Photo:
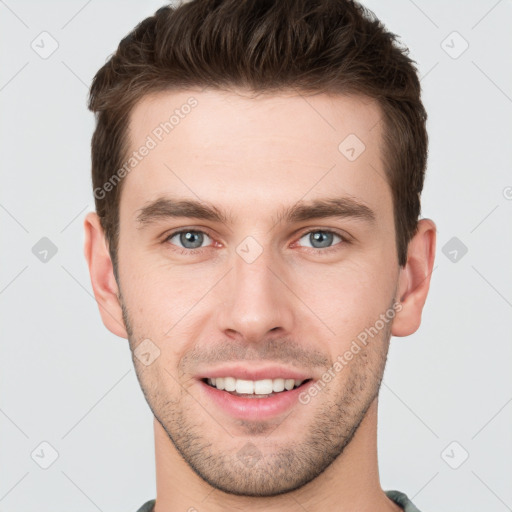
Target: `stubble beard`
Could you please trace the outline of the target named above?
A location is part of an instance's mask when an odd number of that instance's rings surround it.
[[[171,442],[187,464],[198,476],[212,487],[228,494],[251,497],[271,497],[297,490],[313,480],[326,470],[343,452],[353,438],[371,405],[378,395],[387,357],[391,330],[391,322],[367,345],[353,358],[340,374],[349,373],[345,380],[337,376],[308,404],[297,403],[295,407],[311,411],[305,432],[299,432],[290,424],[286,426],[298,436],[290,442],[272,444],[272,433],[279,432],[279,426],[265,422],[240,422],[237,426],[237,432],[244,430],[239,440],[234,439],[233,427],[219,428],[222,434],[233,447],[229,450],[218,448],[218,437],[208,435],[218,430],[211,425],[216,423],[211,410],[209,415],[181,386],[176,393],[180,396],[166,396],[170,384],[176,390],[176,383],[164,370],[157,376],[133,358],[133,350],[139,338],[134,332],[127,309],[121,299],[123,315],[138,380],[146,400],[153,414],[167,434]]]

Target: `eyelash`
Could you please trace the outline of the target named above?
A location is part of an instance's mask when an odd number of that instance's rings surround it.
[[[336,235],[342,240],[330,247],[322,248],[304,247],[309,253],[320,254],[329,254],[334,251],[339,250],[339,245],[347,245],[351,243],[351,240],[346,236],[334,230],[315,228],[317,229],[311,229],[300,234],[297,241],[311,233],[319,232]],[[203,230],[195,229],[181,229],[171,233],[165,237],[162,243],[167,244],[172,237],[184,233],[191,232],[204,234],[213,239],[213,237]],[[193,249],[182,248],[178,246],[174,246],[172,250],[184,255],[194,255],[201,252],[209,247],[204,247]]]

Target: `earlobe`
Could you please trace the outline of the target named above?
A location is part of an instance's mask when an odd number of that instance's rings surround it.
[[[112,263],[98,215],[94,212],[89,212],[84,221],[85,240],[84,245],[84,253],[89,269],[90,277],[94,293],[104,325],[114,334],[123,338],[128,338],[123,319],[121,306],[119,300],[119,290],[114,276]]]
[[[430,280],[434,262],[436,243],[436,225],[431,219],[421,219],[418,223],[418,230],[409,243],[407,260],[406,264],[400,271],[397,299],[401,302],[402,307],[394,319],[392,327],[392,335],[398,337],[413,334],[420,326],[422,312],[427,296],[430,285]]]

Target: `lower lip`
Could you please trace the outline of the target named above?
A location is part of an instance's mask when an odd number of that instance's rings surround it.
[[[202,391],[206,396],[206,400],[215,404],[231,416],[239,419],[250,420],[259,420],[268,419],[277,416],[286,412],[298,402],[299,395],[306,390],[314,382],[311,380],[304,384],[289,391],[284,391],[265,398],[246,398],[241,396],[233,395],[223,390],[220,390],[200,380],[199,382]]]

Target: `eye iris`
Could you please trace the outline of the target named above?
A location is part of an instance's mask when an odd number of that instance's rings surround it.
[[[201,246],[203,242],[203,234],[198,232],[188,231],[189,232],[184,232],[180,234],[180,242],[184,247],[189,248],[197,248]],[[191,244],[193,245],[186,245]]]
[[[327,247],[332,244],[333,238],[333,234],[321,231],[318,231],[310,234],[310,242],[313,247],[318,248]],[[318,243],[320,245],[314,245]]]

